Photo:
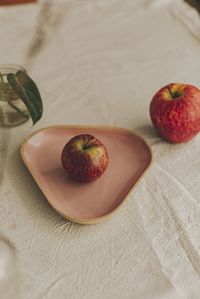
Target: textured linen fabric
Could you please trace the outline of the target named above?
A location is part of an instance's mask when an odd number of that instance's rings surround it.
[[[31,128],[31,122],[12,129],[0,129],[0,229],[4,237],[14,246],[20,279],[21,298],[30,299],[90,299],[177,299],[181,298],[196,299],[200,297],[200,157],[200,135],[187,144],[171,145],[158,137],[152,127],[149,116],[149,103],[154,93],[160,88],[170,82],[187,82],[200,87],[200,44],[196,34],[177,12],[177,9],[187,11],[191,9],[180,1],[109,0],[60,1],[42,1],[37,4],[9,7],[0,7],[0,63],[13,63],[23,65],[38,84],[44,101],[44,118],[35,126]],[[67,221],[52,210],[21,160],[19,153],[19,145],[28,135],[38,129],[55,124],[88,124],[122,126],[142,135],[150,145],[154,154],[154,163],[130,195],[128,200],[111,219],[96,225],[79,225]],[[198,16],[193,20],[197,23]],[[1,299],[6,299],[0,294]]]

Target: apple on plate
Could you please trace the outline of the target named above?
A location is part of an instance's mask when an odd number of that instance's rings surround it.
[[[70,177],[75,180],[79,182],[89,182],[93,181],[101,176],[107,168],[109,160],[108,152],[106,148],[102,143],[102,142],[92,135],[88,134],[81,134],[76,136],[69,140],[62,150],[61,159],[62,165],[65,170]]]
[[[154,96],[151,102],[150,107],[150,114],[152,122],[156,129],[159,134],[168,141],[172,143],[176,143],[185,142],[189,140],[195,136],[200,130],[200,90],[192,85],[176,83],[172,83],[160,89]]]

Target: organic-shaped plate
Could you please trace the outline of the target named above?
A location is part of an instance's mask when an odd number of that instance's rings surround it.
[[[57,212],[67,219],[78,223],[87,224],[96,223],[105,219],[113,213],[124,201],[139,179],[144,173],[150,164],[152,157],[151,150],[143,139],[126,129],[109,127],[87,127],[55,126],[40,130],[29,137],[21,146],[21,154],[23,160],[36,182],[48,201]],[[90,183],[78,183],[69,178],[61,166],[61,153],[64,146],[72,137],[84,133],[91,134],[98,138],[107,148],[109,156],[109,164],[104,174],[96,180]]]

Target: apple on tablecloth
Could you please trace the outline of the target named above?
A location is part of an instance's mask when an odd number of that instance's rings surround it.
[[[168,141],[172,143],[186,142],[196,135],[200,130],[200,90],[192,85],[176,83],[172,83],[160,89],[154,96],[151,102],[150,107],[150,115],[153,123],[158,133]]]
[[[101,176],[107,168],[109,160],[108,153],[106,147],[97,138],[92,135],[88,134],[81,134],[76,136],[69,140],[69,141],[63,148],[61,156],[61,160],[63,167],[69,176],[73,179],[79,182],[89,182],[93,181]]]

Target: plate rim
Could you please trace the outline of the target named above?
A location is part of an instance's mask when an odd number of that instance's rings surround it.
[[[132,130],[125,128],[116,126],[106,125],[53,125],[51,126],[45,127],[41,129],[37,130],[24,139],[20,146],[20,152],[22,160],[26,166],[34,180],[37,185],[47,201],[54,210],[64,218],[69,221],[71,221],[80,224],[95,224],[103,221],[109,218],[120,209],[120,208],[128,199],[131,193],[136,186],[139,182],[144,176],[147,171],[150,167],[153,161],[153,153],[151,148],[147,141],[141,136],[137,134],[135,134]],[[149,151],[150,155],[150,160],[148,165],[140,177],[139,177],[123,199],[120,203],[115,209],[108,213],[102,216],[94,218],[83,218],[85,219],[78,218],[74,218],[66,215],[56,209],[49,200],[47,194],[46,195],[39,178],[38,180],[37,176],[35,176],[31,170],[31,168],[25,157],[25,146],[32,137],[37,134],[43,131],[51,129],[55,129],[56,128],[66,128],[73,129],[71,128],[80,129],[84,128],[91,129],[109,129],[113,130],[115,129],[127,132],[135,136],[141,140],[145,144]]]

